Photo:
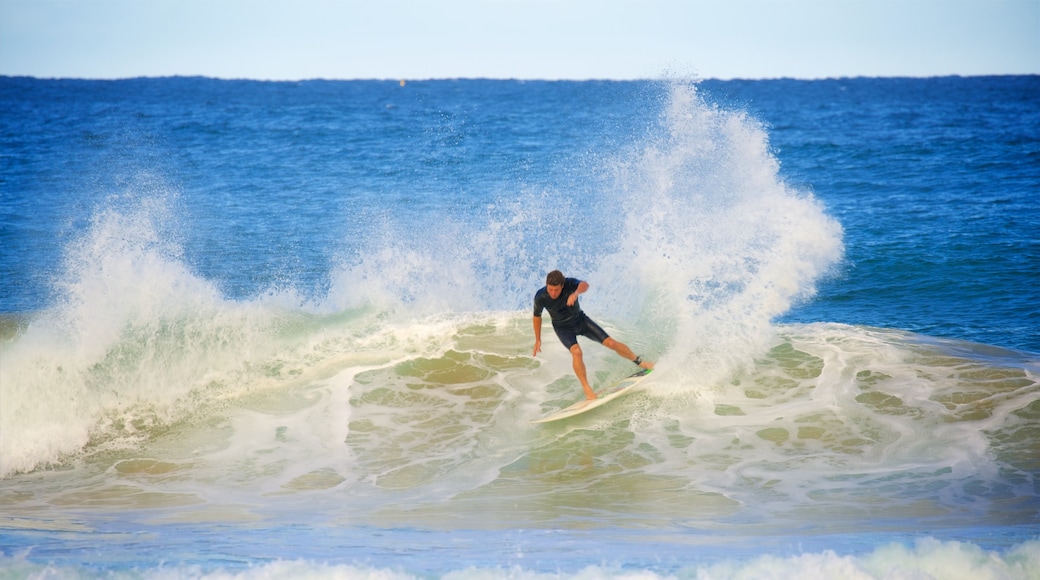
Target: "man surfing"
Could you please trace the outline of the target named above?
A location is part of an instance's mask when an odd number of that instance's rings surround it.
[[[600,343],[614,351],[620,356],[633,362],[644,369],[652,369],[654,364],[634,354],[628,346],[612,338],[597,324],[585,315],[578,302],[578,296],[590,289],[587,282],[573,278],[567,278],[557,269],[547,275],[546,286],[537,291],[534,298],[533,326],[535,338],[533,356],[537,356],[541,349],[542,310],[549,310],[555,333],[566,348],[571,352],[574,371],[581,384],[587,399],[591,400],[597,397],[588,382],[581,348],[577,342],[577,336],[584,336]]]

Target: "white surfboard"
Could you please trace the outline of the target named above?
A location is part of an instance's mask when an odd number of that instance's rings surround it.
[[[641,370],[621,380],[597,395],[597,398],[592,400],[584,399],[566,408],[534,421],[531,423],[545,423],[560,420],[578,415],[599,407],[611,401],[634,391],[636,386],[648,377],[652,369],[641,369]]]

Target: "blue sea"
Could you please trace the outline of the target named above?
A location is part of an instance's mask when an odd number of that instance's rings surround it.
[[[0,578],[741,579],[761,578],[1040,579],[1040,76],[991,77],[605,81],[416,80],[271,82],[185,78],[83,80],[0,77]],[[550,333],[533,358],[532,298],[551,269],[590,283],[581,305],[606,331],[658,365],[643,390],[579,417],[545,426],[531,422],[582,397],[568,353]],[[635,368],[602,346],[584,342],[585,359],[594,387],[603,389]]]

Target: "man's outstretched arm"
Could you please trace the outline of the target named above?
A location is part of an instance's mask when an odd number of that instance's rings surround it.
[[[541,349],[541,338],[542,320],[541,316],[533,316],[533,328],[535,337],[535,341],[532,356],[537,356]]]

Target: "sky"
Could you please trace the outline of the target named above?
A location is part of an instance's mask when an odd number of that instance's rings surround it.
[[[100,79],[173,75],[272,80],[483,78],[523,79],[794,78],[1016,74],[1040,74],[1040,0],[0,0],[0,75]]]

